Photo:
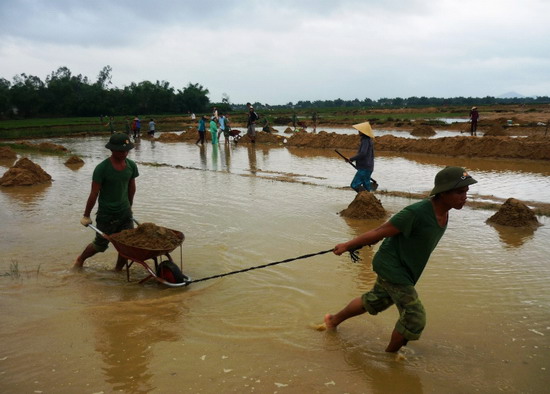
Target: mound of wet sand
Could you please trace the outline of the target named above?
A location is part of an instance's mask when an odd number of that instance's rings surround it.
[[[538,227],[540,224],[533,211],[519,200],[513,198],[509,198],[494,215],[487,219],[485,223],[492,224],[496,224],[513,227]]]
[[[17,156],[16,152],[10,147],[6,146],[2,146],[4,147],[0,147],[0,159],[15,159]]]
[[[77,165],[84,164],[84,162],[80,157],[76,156],[70,156],[65,163],[67,165]]]
[[[490,136],[506,136],[507,134],[504,128],[501,126],[497,124],[493,124],[488,130],[486,130],[483,136],[485,137]]]
[[[24,141],[20,144],[30,147],[30,148],[45,152],[67,152],[68,150],[67,148],[61,145],[51,143],[47,142],[43,142],[38,144],[33,144],[27,141]]]
[[[174,232],[166,228],[158,226],[153,223],[143,223],[136,228],[125,230],[119,233],[112,235],[112,238],[119,243],[143,249],[154,250],[172,250],[181,244],[183,240]]]
[[[10,187],[11,186],[28,186],[50,182],[51,182],[51,176],[44,171],[41,167],[27,158],[20,158],[0,179],[0,186]]]
[[[427,137],[436,135],[434,128],[428,125],[418,125],[420,126],[415,126],[411,132],[409,133],[413,136],[422,137]]]
[[[351,204],[345,209],[340,212],[341,216],[354,219],[381,219],[386,217],[387,213],[378,199],[371,192],[364,191],[357,194]]]
[[[154,139],[161,142],[181,142],[185,141],[190,140],[189,136],[189,132],[185,133],[178,134],[174,133],[161,133],[158,138]],[[199,136],[197,132],[194,137],[195,139]]]
[[[542,136],[532,136],[521,138],[490,136],[482,138],[473,138],[469,136],[462,136],[425,139],[418,139],[402,138],[389,135],[374,138],[375,151],[384,151],[414,153],[421,153],[450,156],[485,157],[543,160],[550,160],[550,138]],[[358,135],[345,135],[321,131],[317,134],[304,132],[298,132],[288,138],[288,146],[328,149],[357,149],[360,142]]]

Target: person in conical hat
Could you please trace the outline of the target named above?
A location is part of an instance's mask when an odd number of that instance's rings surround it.
[[[471,120],[470,131],[472,136],[476,136],[477,126],[479,117],[479,113],[477,107],[473,106],[470,112],[470,122]]]
[[[349,162],[356,162],[355,166],[357,171],[351,183],[351,187],[358,193],[362,191],[369,191],[373,190],[373,184],[371,181],[371,177],[374,167],[374,135],[369,122],[365,122],[351,126],[357,130],[361,137],[359,149],[356,155],[350,158],[349,157]]]

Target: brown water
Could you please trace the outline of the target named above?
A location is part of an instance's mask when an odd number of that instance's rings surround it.
[[[363,249],[361,263],[353,264],[347,256],[328,254],[194,284],[186,288],[167,288],[150,281],[141,286],[135,282],[146,275],[143,267],[133,265],[129,284],[125,275],[112,272],[117,255],[113,248],[88,260],[84,273],[70,272],[71,263],[95,234],[78,223],[89,191],[93,167],[108,155],[103,137],[52,140],[83,156],[86,164],[77,170],[63,165],[65,158],[33,154],[29,156],[55,179],[51,185],[25,188],[0,189],[0,273],[20,273],[0,277],[2,319],[0,325],[0,391],[8,393],[33,392],[80,393],[136,392],[383,393],[546,392],[550,378],[550,225],[548,218],[538,217],[544,225],[535,230],[496,228],[484,223],[495,211],[465,209],[451,212],[450,225],[417,287],[428,313],[428,324],[421,340],[410,343],[398,356],[383,352],[398,314],[394,308],[374,317],[365,315],[345,322],[336,334],[314,330],[327,312],[336,312],[354,297],[369,289],[375,279],[370,263],[375,249]],[[129,156],[139,163],[140,174],[134,210],[137,219],[185,232],[183,252],[184,273],[195,279],[325,250],[380,223],[345,220],[336,214],[351,203],[355,194],[346,188],[355,171],[330,151],[239,146],[213,151],[211,144],[204,149],[188,143],[168,144],[143,141]],[[381,189],[420,192],[430,189],[434,173],[445,164],[465,165],[479,182],[471,187],[472,198],[513,198],[550,203],[550,169],[548,164],[411,156],[378,155],[374,176]],[[393,214],[414,200],[378,195],[385,209]],[[2,172],[14,163],[0,163]],[[173,256],[179,263],[179,250]]]

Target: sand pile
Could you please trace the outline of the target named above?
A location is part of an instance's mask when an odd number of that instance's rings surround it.
[[[533,211],[519,200],[513,198],[509,198],[493,216],[486,220],[486,223],[491,224],[496,224],[513,227],[538,227],[540,224]]]
[[[415,126],[411,132],[409,133],[413,136],[423,137],[427,137],[436,135],[436,133],[432,126],[426,125],[418,125],[420,126]]]
[[[345,209],[340,212],[340,215],[346,217],[356,219],[383,219],[387,214],[380,201],[370,192],[365,191],[357,194],[353,202]]]
[[[51,181],[51,176],[44,171],[41,167],[27,158],[20,158],[0,179],[0,186],[27,186],[49,182]]]
[[[29,142],[25,141],[24,141],[20,144],[30,147],[30,148],[45,152],[67,152],[68,150],[67,148],[61,145],[51,143],[47,142],[43,142],[38,144],[33,144]]]
[[[80,164],[84,164],[84,162],[80,157],[76,156],[72,156],[64,163],[67,165],[73,165]]]
[[[179,135],[175,133],[161,133],[158,138],[154,139],[161,142],[181,142],[186,141],[193,138],[197,139],[198,137],[198,133],[194,134],[192,138],[189,134],[189,132],[187,133],[183,133]]]
[[[505,130],[502,126],[498,125],[494,124],[496,125],[492,125],[486,132],[485,130],[484,136],[503,136],[507,135],[507,134]]]
[[[126,245],[149,250],[164,250],[171,251],[183,242],[183,238],[180,238],[177,233],[169,229],[158,226],[152,223],[143,223],[136,228],[125,230],[119,233],[111,235],[113,239],[118,242]]]
[[[0,159],[15,159],[17,156],[16,152],[10,147],[6,146],[2,146],[4,147],[0,147]]]

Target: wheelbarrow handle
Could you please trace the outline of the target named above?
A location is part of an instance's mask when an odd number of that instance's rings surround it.
[[[109,239],[109,236],[97,228],[97,227],[90,223],[86,226],[89,227],[93,229],[95,231],[100,235],[107,239]],[[139,222],[134,218],[132,216],[132,220],[139,226]]]
[[[107,239],[109,239],[109,236],[97,228],[97,227],[90,223],[86,226],[91,228],[100,235]]]

